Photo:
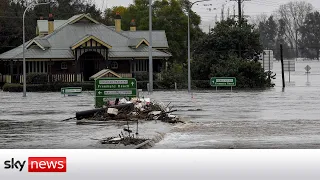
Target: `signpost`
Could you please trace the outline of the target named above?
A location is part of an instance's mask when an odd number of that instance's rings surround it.
[[[65,88],[61,88],[61,94],[70,96],[71,95],[76,95],[82,93],[82,87],[63,87]]]
[[[307,72],[306,71],[307,77],[307,83],[309,83],[309,76],[311,68],[308,64],[305,68],[305,69]]]
[[[294,72],[295,70],[295,61],[293,60],[284,60],[284,71],[288,71],[289,73],[289,83],[291,80],[291,72]]]
[[[114,98],[133,97],[137,97],[137,83],[136,79],[132,78],[101,78],[95,80],[95,103],[96,107],[102,107],[107,102],[108,98]]]
[[[259,61],[261,63],[262,67],[265,71],[271,71],[273,68],[273,63],[274,55],[272,50],[265,50],[261,53],[260,57],[261,57]]]
[[[234,77],[213,77],[212,79],[211,77],[210,84],[212,87],[216,87],[216,91],[217,89],[217,87],[231,87],[231,91],[232,91],[232,87],[235,86],[236,86],[236,78]]]
[[[311,68],[308,64],[305,68],[305,71],[306,69],[307,73],[311,73],[309,72],[311,69]]]

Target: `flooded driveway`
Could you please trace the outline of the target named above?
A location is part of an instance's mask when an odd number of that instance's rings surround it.
[[[164,103],[170,103],[179,111],[175,113],[181,116],[189,123],[174,126],[166,124],[151,122],[141,124],[139,131],[142,136],[147,136],[157,131],[167,134],[164,139],[153,148],[320,148],[320,62],[300,61],[296,65],[296,72],[291,72],[291,83],[287,82],[287,86],[283,91],[281,83],[280,63],[276,62],[274,66],[277,74],[276,87],[268,90],[250,91],[217,91],[213,90],[193,92],[193,99],[187,91],[169,91],[153,92],[151,98]],[[14,93],[0,92],[0,148],[104,148],[97,144],[97,139],[109,136],[115,136],[120,133],[122,125],[100,126],[75,126],[75,121],[61,122],[61,120],[75,116],[76,111],[92,109],[94,101],[92,92],[85,92],[81,95],[76,97],[64,97],[59,93],[28,93],[26,98],[22,98],[22,93]],[[310,65],[312,69],[308,81],[304,69],[305,65]],[[286,81],[288,81],[288,73],[286,73]]]

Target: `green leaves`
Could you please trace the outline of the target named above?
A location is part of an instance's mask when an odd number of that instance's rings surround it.
[[[188,22],[188,18],[186,12],[186,4],[185,0],[159,0],[153,2],[152,8],[153,18],[153,30],[165,30],[167,37],[169,45],[169,50],[173,56],[168,60],[171,62],[185,63],[187,60],[187,42]],[[113,25],[109,23],[114,21],[109,17],[114,18],[115,13],[118,11],[122,17],[122,30],[129,30],[129,25],[131,20],[135,19],[137,30],[149,30],[149,4],[148,0],[135,0],[133,4],[123,10],[119,10],[120,7],[115,7],[111,9],[106,9],[106,16],[108,25]],[[200,17],[195,12],[191,11],[190,21],[191,23],[190,27],[191,35],[191,42],[197,39],[203,35],[203,33],[199,27],[201,21]]]
[[[234,19],[227,19],[229,20],[222,21],[218,23],[211,34],[205,36],[196,43],[194,54],[194,60],[192,63],[192,78],[198,80],[206,80],[212,77],[237,77],[237,86],[245,88],[261,88],[269,86],[272,86],[270,81],[268,81],[267,76],[262,68],[260,63],[246,59],[252,59],[253,54],[261,51],[262,49],[259,39],[259,33],[255,30],[253,26],[244,21],[241,27],[239,27]],[[241,49],[241,54],[239,58],[239,45]]]
[[[301,34],[301,39],[299,43],[302,47],[306,47],[302,49],[302,53],[307,57],[312,59],[316,58],[319,59],[320,41],[320,30],[319,32],[320,26],[320,14],[318,11],[314,11],[316,12],[309,13],[306,18],[303,25],[302,26],[299,30]]]

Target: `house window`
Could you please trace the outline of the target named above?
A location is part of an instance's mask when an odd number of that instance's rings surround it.
[[[111,69],[118,69],[118,63],[116,61],[112,61],[110,65]]]
[[[66,62],[62,62],[61,65],[61,69],[67,69],[67,63]]]

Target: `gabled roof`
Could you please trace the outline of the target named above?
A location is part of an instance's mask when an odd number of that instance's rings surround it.
[[[86,19],[92,22],[92,23],[99,24],[100,24],[99,22],[90,17],[90,14],[80,14],[82,15],[78,16],[71,20],[68,20],[69,25],[70,24],[73,24],[80,21],[84,19]]]
[[[37,44],[36,45],[43,50],[45,50],[51,47],[49,41],[46,39],[38,38],[33,39],[30,43],[29,42],[26,46],[26,50],[27,49],[33,44]]]
[[[113,71],[109,69],[104,69],[100,71],[93,75],[89,78],[90,80],[100,78],[109,74],[111,74],[113,77],[122,78],[122,77]],[[110,77],[109,75],[108,77]]]
[[[103,41],[96,37],[92,35],[87,35],[85,36],[71,46],[72,51],[73,50],[77,48],[87,42],[91,40],[91,39],[110,49],[112,48],[112,46]]]
[[[129,44],[128,46],[133,48],[137,48],[143,43],[144,43],[148,46],[149,46],[149,42],[147,41],[145,40],[147,39],[141,38],[132,38],[134,39],[129,39],[128,45]]]
[[[154,30],[156,31],[152,31],[152,47],[155,48],[169,48],[168,43],[165,31],[161,30]],[[121,33],[126,36],[130,38],[134,38],[139,39],[137,38],[142,38],[146,39],[146,41],[150,42],[149,39],[149,31],[122,31]]]
[[[121,47],[116,47],[112,48],[109,52],[109,57],[114,58],[148,58],[149,56],[149,47],[144,45],[142,45],[137,48],[137,49]],[[167,53],[154,49],[152,49],[152,55],[153,57],[162,58],[167,58],[171,57],[171,54]]]
[[[31,45],[35,44],[40,48],[43,50],[45,50],[45,48],[39,43],[35,40],[32,40],[26,47],[27,50]]]

